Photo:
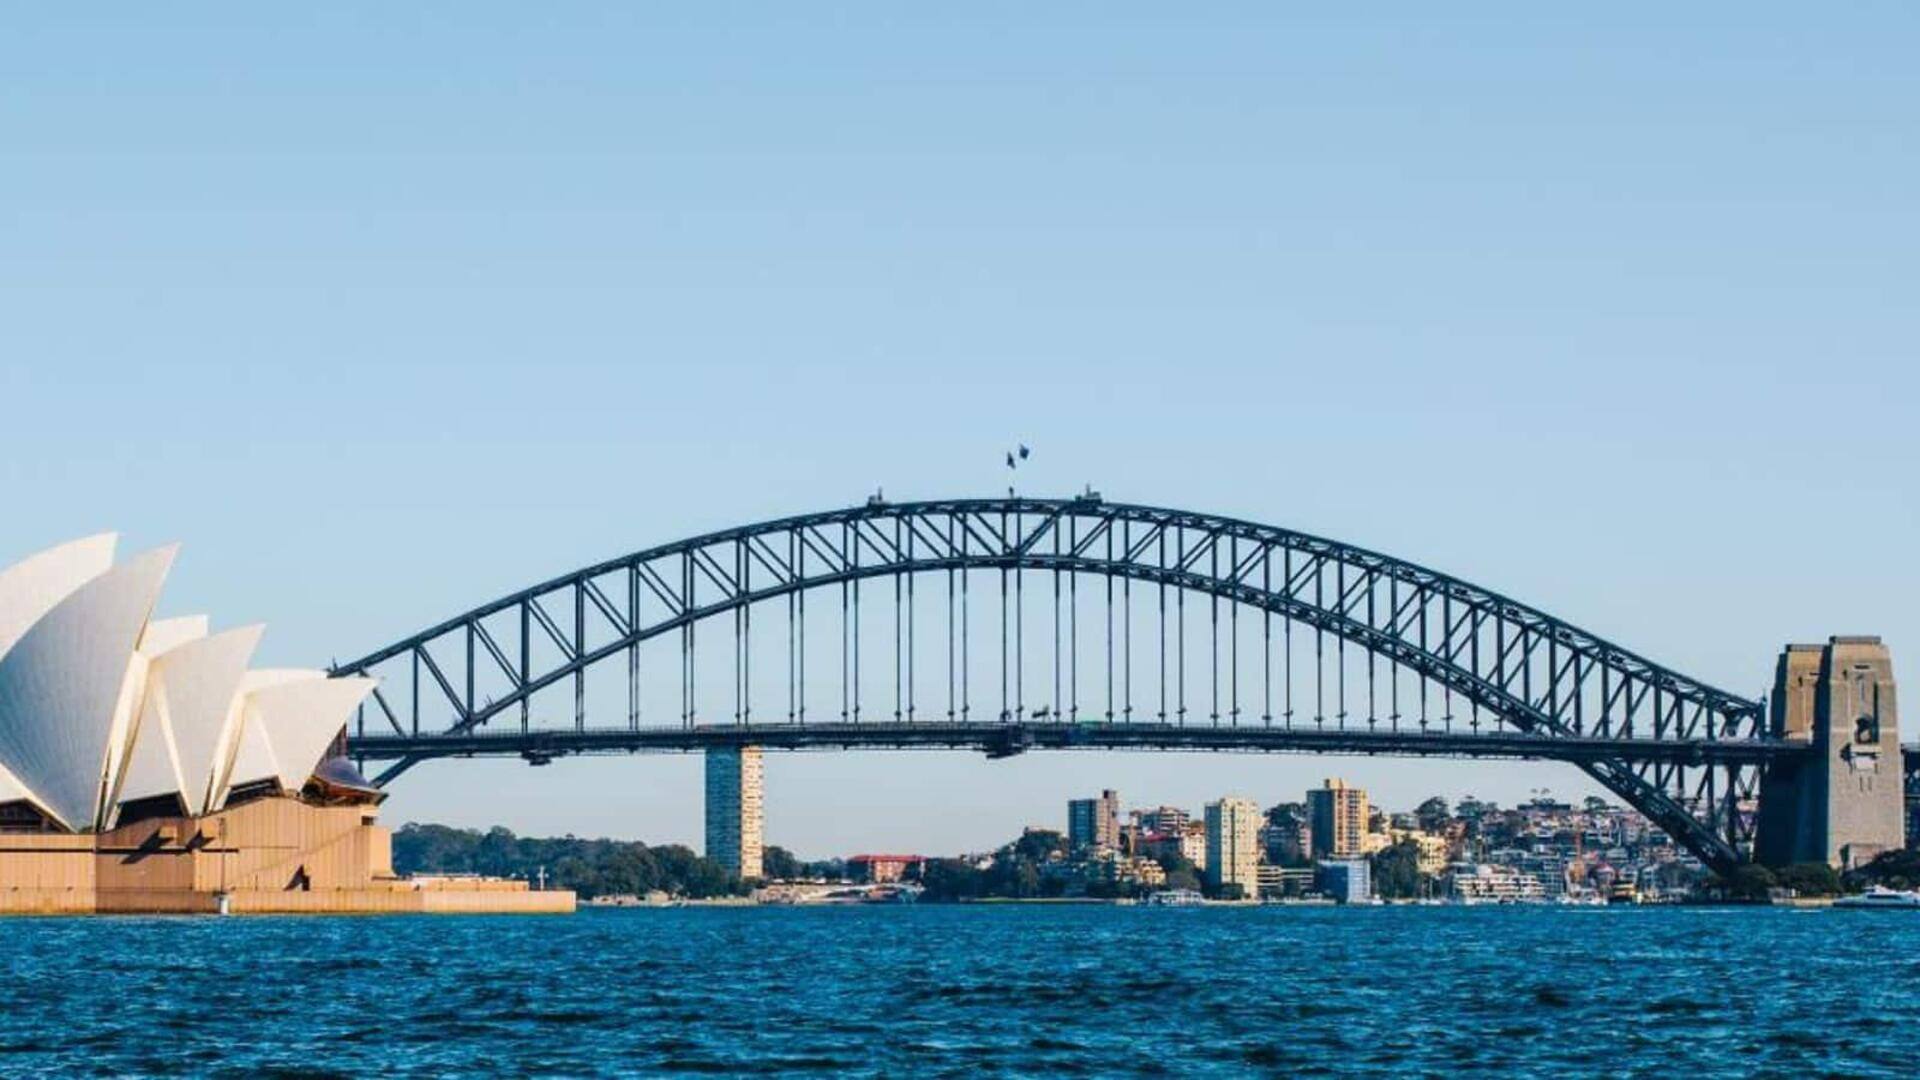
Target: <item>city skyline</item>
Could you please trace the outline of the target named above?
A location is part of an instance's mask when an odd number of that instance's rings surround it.
[[[158,12],[21,13],[6,48],[14,108],[0,118],[9,260],[0,261],[1,395],[2,559],[117,524],[134,547],[185,542],[163,615],[213,610],[282,627],[261,646],[263,663],[323,667],[570,568],[713,528],[888,497],[990,495],[1006,488],[1005,451],[1026,442],[1020,490],[1175,505],[1300,528],[1459,573],[1745,695],[1764,692],[1779,644],[1856,631],[1885,634],[1899,667],[1920,633],[1920,591],[1902,567],[1920,509],[1915,314],[1892,283],[1915,278],[1917,149],[1906,139],[1911,13],[1819,21],[1773,12],[1668,15],[1655,50],[1632,20],[1394,20],[1357,12],[1306,19],[1231,5],[1204,22],[1123,7],[1094,20],[1039,14],[1015,36],[985,13],[895,14],[870,26],[783,16],[743,36],[722,13],[610,14],[604,35],[522,25],[496,7],[372,40],[344,8],[285,35],[258,14],[214,25]],[[1167,796],[1196,807],[1221,790],[1292,790],[1354,762],[1273,756],[768,754],[767,841],[809,851],[987,844],[1074,792],[1170,781]],[[701,843],[703,772],[695,759],[638,757],[590,761],[427,763],[393,788],[388,818]],[[1566,766],[1370,762],[1367,787],[1397,803],[1427,791],[1585,790]],[[1788,493],[1813,493],[1868,525],[1792,511]],[[344,93],[332,57],[364,55],[369,83]],[[1802,565],[1843,534],[1845,557]]]
[[[1539,790],[1515,807],[1469,797],[1454,801],[1432,795],[1412,809],[1388,811],[1372,803],[1363,786],[1330,776],[1292,798],[1269,805],[1228,793],[1207,802],[1199,815],[1148,798],[1130,807],[1115,789],[1065,801],[1064,822],[1025,826],[1018,836],[983,851],[843,854],[824,860],[797,860],[783,851],[770,856],[780,868],[753,894],[760,903],[812,902],[849,884],[920,890],[932,901],[1035,898],[1160,903],[1373,903],[1402,902],[1615,904],[1697,902],[1725,889],[1754,900],[1754,890],[1779,884],[1829,896],[1842,879],[1820,861],[1777,867],[1778,876],[1744,881],[1720,878],[1638,810],[1598,797],[1566,802]],[[897,892],[867,894],[868,902],[897,902]]]
[[[336,3],[18,6],[0,26],[0,897],[0,960],[22,989],[0,1020],[7,1075],[1216,1076],[1908,1075],[1920,1011],[1898,963],[1920,936],[1920,721],[1899,722],[1898,681],[1920,678],[1920,304],[1920,4],[1454,5],[879,4]]]

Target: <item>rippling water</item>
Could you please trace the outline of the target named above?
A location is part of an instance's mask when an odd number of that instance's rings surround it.
[[[804,1072],[873,1075],[1198,1075],[1494,1072],[1509,1075],[1912,1075],[1920,1066],[1920,914],[1728,909],[1213,909],[1005,906],[826,909],[676,909],[584,912],[574,917],[15,919],[0,922],[0,1074],[382,1075]]]

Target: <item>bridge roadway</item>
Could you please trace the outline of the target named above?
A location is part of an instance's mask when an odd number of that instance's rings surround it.
[[[720,724],[654,728],[590,728],[410,735],[369,733],[351,737],[348,753],[360,760],[400,760],[409,758],[515,756],[540,764],[565,755],[692,751],[748,745],[787,750],[926,749],[978,750],[996,758],[1042,749],[1242,751],[1547,760],[1574,762],[1613,760],[1691,765],[1751,766],[1809,751],[1806,742],[1755,738],[1737,740],[1590,738],[1497,731],[1481,734],[1410,731],[1176,725],[1144,723],[916,722],[904,723]]]

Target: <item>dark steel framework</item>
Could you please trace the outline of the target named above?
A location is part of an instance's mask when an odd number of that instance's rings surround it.
[[[540,764],[556,755],[755,744],[777,747],[976,747],[996,755],[1053,747],[1188,748],[1535,758],[1571,761],[1642,812],[1708,865],[1724,871],[1750,855],[1759,775],[1767,759],[1806,748],[1765,737],[1764,704],[1716,689],[1492,591],[1387,555],[1276,527],[1207,514],[1106,502],[1093,495],[1064,500],[1017,497],[867,505],[725,530],[607,561],[500,599],[333,670],[392,677],[354,722],[348,749],[359,761],[388,760],[380,785],[427,757],[513,754]],[[809,711],[807,597],[823,588],[840,593],[838,716],[823,723]],[[863,714],[861,584],[891,581],[891,701]],[[668,635],[679,638],[680,716],[667,726],[642,719],[641,643]],[[755,714],[754,614],[785,607],[784,716]],[[700,626],[732,622],[732,721],[708,722],[700,714]],[[997,658],[998,703],[974,700],[983,639],[971,610],[981,574],[999,589]],[[587,670],[625,663],[627,714],[623,727],[588,726]],[[571,725],[535,724],[534,695],[572,686]],[[944,665],[926,674],[924,607],[945,614]],[[1051,701],[1028,706],[1027,687],[1050,676]],[[1029,580],[1040,581],[1040,627],[1030,627]],[[1205,606],[1205,622],[1190,628],[1189,598]],[[1206,642],[1206,656],[1190,659],[1194,637]]]

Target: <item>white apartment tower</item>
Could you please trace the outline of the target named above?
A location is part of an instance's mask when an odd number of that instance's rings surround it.
[[[1251,898],[1258,896],[1259,832],[1262,818],[1257,804],[1246,798],[1228,797],[1205,805],[1206,848],[1206,877],[1209,884],[1219,891],[1230,885],[1238,886],[1242,897]]]

